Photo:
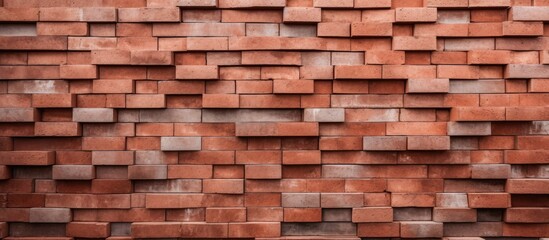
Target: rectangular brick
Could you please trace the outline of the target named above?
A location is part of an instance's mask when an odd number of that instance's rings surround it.
[[[67,43],[68,41],[66,36],[10,36],[2,36],[0,39],[0,49],[7,50],[67,50]]]
[[[116,110],[108,108],[73,108],[72,121],[77,122],[115,122],[117,118]]]
[[[36,122],[34,131],[36,136],[81,136],[82,133],[80,124],[75,122]]]
[[[88,165],[54,165],[52,169],[52,178],[58,180],[90,180],[95,178],[95,170],[94,166]]]
[[[2,151],[0,154],[0,164],[3,165],[50,165],[54,164],[55,160],[55,152],[49,151]]]
[[[236,123],[236,135],[239,136],[318,136],[318,123]]]
[[[197,37],[195,36],[214,37],[245,36],[245,23],[182,23],[178,24],[174,23],[159,23],[157,24],[153,24],[153,36],[165,36],[169,37],[182,36],[190,36]]]
[[[396,16],[395,18],[396,22],[436,22],[437,20],[437,8],[397,8],[395,14],[396,12]]]
[[[321,20],[321,9],[319,8],[303,7],[285,7],[284,9],[283,16],[283,20],[286,24],[286,22],[291,23],[311,23],[320,22]]]
[[[351,36],[355,37],[370,36],[380,37],[383,36],[392,36],[393,32],[393,24],[389,22],[362,22],[358,23],[352,23],[351,26]]]
[[[31,122],[38,121],[39,115],[37,109],[33,108],[1,108],[0,111],[0,122]]]
[[[179,8],[174,7],[172,8],[118,8],[118,21],[121,22],[181,22],[180,12]]]
[[[197,151],[201,150],[201,138],[199,137],[161,137],[161,150],[164,151]]]

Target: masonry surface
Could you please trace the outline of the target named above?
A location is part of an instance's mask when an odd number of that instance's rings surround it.
[[[549,0],[47,0],[0,0],[0,238],[11,240],[53,239],[179,239],[198,238],[275,240],[280,239],[335,239],[346,240],[404,238],[460,240],[539,239],[549,236]]]

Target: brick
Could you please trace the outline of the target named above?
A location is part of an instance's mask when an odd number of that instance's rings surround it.
[[[505,213],[505,221],[508,222],[521,223],[543,222],[547,222],[547,213],[546,215],[547,209],[545,208],[508,208]]]
[[[450,93],[503,93],[505,88],[505,82],[501,80],[481,80],[477,81],[463,80],[451,80],[450,83]]]
[[[228,50],[228,39],[225,37],[211,37],[207,38],[197,37],[193,37],[191,38],[187,38],[186,41],[187,45],[186,46],[186,50],[193,51],[203,51],[207,50],[210,51],[214,50],[217,51],[224,50]]]
[[[93,166],[87,165],[54,165],[52,171],[53,179],[64,180],[89,180],[95,178],[95,170]]]
[[[36,109],[32,108],[4,108],[0,109],[0,122],[33,122],[38,120],[39,115]]]
[[[476,7],[507,7],[511,6],[511,1],[509,0],[499,0],[495,1],[479,0],[471,0],[469,3],[469,7],[473,8]]]
[[[513,21],[547,21],[548,19],[549,7],[535,6],[513,6],[511,9],[511,17]]]
[[[318,136],[318,123],[236,123],[236,135],[239,136]]]
[[[161,137],[161,150],[164,151],[197,151],[201,150],[201,138],[199,137]]]
[[[311,23],[320,22],[321,20],[321,9],[319,8],[303,7],[286,7],[284,8],[283,17],[283,22],[288,23],[295,23],[293,22],[301,23],[299,22],[306,23]]]
[[[89,222],[72,222],[67,224],[66,231],[67,236],[77,237],[96,238],[99,237],[109,237],[111,230],[109,223]]]
[[[280,231],[281,227],[280,223],[265,223],[257,222],[259,223],[250,222],[245,223],[229,223],[229,237],[243,238],[248,237],[256,236],[257,237],[280,237]]]
[[[131,64],[140,65],[169,65],[173,64],[173,56],[172,52],[162,51],[133,51],[130,55],[130,62]]]
[[[393,39],[393,50],[421,51],[425,50],[426,51],[436,50],[437,48],[436,37],[422,37],[400,36],[394,36]]]
[[[203,192],[206,193],[215,193],[236,194],[242,194],[244,190],[244,184],[243,180],[239,179],[206,179],[204,180],[203,181]]]
[[[400,231],[401,237],[418,238],[428,238],[435,237],[435,238],[443,236],[443,224],[436,222],[420,221],[415,222],[400,222]]]
[[[366,222],[392,222],[393,220],[393,209],[389,207],[370,207],[366,208],[353,208],[352,217],[352,221],[361,223]]]
[[[73,108],[73,116],[72,121],[77,122],[112,122],[116,121],[117,117],[117,115],[114,109],[104,108]]]
[[[36,136],[81,136],[82,130],[81,132],[81,127],[78,123],[66,122],[36,122],[34,131]]]
[[[245,36],[245,23],[182,23],[178,24],[172,23],[159,23],[157,24],[153,24],[153,36],[157,36],[161,37],[164,36],[171,37],[178,36],[209,37],[217,37],[240,36]]]
[[[510,195],[506,193],[468,193],[469,208],[507,208],[511,206]]]
[[[133,165],[134,161],[134,152],[130,151],[93,151],[92,154],[92,164],[95,165]]]
[[[319,108],[311,108],[309,109],[305,109],[304,112],[304,121],[309,122],[344,122],[345,118],[345,114],[344,109],[338,108],[331,108],[327,109]]]
[[[527,64],[517,65],[519,64],[508,64],[505,70],[505,78],[549,78],[549,68],[547,65]]]
[[[293,165],[320,164],[321,162],[321,156],[320,151],[308,151],[302,150],[300,151],[283,151],[282,156],[282,163],[285,165]]]
[[[435,205],[435,195],[433,194],[424,194],[420,193],[420,194],[395,193],[391,195],[391,206],[396,207],[431,207]]]
[[[472,50],[474,51],[469,51],[467,54],[467,63],[470,64],[509,64],[511,59],[511,55],[509,51],[499,50],[490,51],[482,50]]]
[[[277,165],[248,165],[246,166],[245,167],[245,178],[248,179],[281,179],[282,177],[282,170],[281,166]]]
[[[321,193],[321,208],[342,208],[359,207],[363,207],[363,194],[359,193]]]
[[[320,194],[318,193],[282,193],[282,207],[304,208],[307,207],[309,208],[320,207]]]
[[[60,71],[60,76],[61,78],[70,79],[90,79],[97,78],[98,76],[97,70],[96,66],[92,65],[61,65],[59,69]]]
[[[472,173],[471,177],[474,179],[506,179],[510,177],[511,173],[511,166],[506,164],[491,164],[489,165],[480,164],[476,165],[472,165]]]
[[[509,179],[511,180],[507,180],[506,191],[506,192],[514,194],[545,194],[549,191],[547,188],[546,183],[547,185],[547,180],[543,179]]]
[[[320,208],[284,208],[283,210],[284,222],[321,222],[322,220],[322,209]]]
[[[76,105],[76,95],[70,94],[33,94],[32,98],[33,106],[33,107],[42,108],[64,108],[75,107]]]
[[[88,33],[88,27],[87,23],[72,22],[65,22],[61,23],[53,22],[38,22],[36,26],[36,35],[53,36],[59,35],[64,36],[86,36]]]
[[[33,21],[38,21],[39,19],[39,9],[37,8],[13,8],[3,7],[1,8],[0,9],[0,21]]]
[[[430,78],[437,78],[437,69],[433,66],[409,65],[384,65],[382,71],[382,75],[384,79],[402,79],[415,78],[419,79]]]
[[[450,120],[455,121],[498,121],[505,120],[505,108],[501,107],[480,107],[476,108],[470,107],[458,107],[456,108],[452,108],[450,115]]]
[[[450,137],[446,136],[408,136],[408,142],[407,146],[408,150],[450,150]]]
[[[503,22],[503,35],[506,36],[539,36],[543,35],[543,24],[540,22]]]
[[[30,215],[29,222],[34,223],[67,223],[71,221],[72,217],[70,208],[30,208]]]
[[[282,0],[267,1],[255,0],[245,1],[241,0],[235,1],[223,0],[219,0],[219,7],[222,8],[278,8],[285,7],[286,3]]]
[[[118,8],[118,21],[121,22],[180,22],[180,12],[179,8],[172,8]]]
[[[389,0],[372,0],[374,1],[366,0],[355,0],[354,3],[354,7],[357,8],[367,8],[367,9],[371,8],[375,9],[376,8],[390,8],[391,6],[391,1]]]
[[[435,8],[397,8],[395,14],[396,12],[396,16],[395,18],[396,22],[436,22],[437,20],[437,9]]]
[[[47,151],[2,151],[0,154],[0,164],[3,165],[45,165],[52,165],[55,161],[55,152]]]
[[[335,78],[338,79],[376,79],[381,78],[381,67],[379,66],[336,66],[335,69]]]
[[[178,1],[176,5],[176,6],[189,8],[198,7],[202,7],[206,8],[213,7],[217,7],[218,5],[218,1],[216,0],[191,0],[189,1]]]
[[[9,50],[67,50],[67,37],[59,36],[37,36],[39,37],[31,36],[2,36],[0,39],[0,49]]]
[[[450,85],[449,79],[408,79],[406,86],[406,91],[409,93],[447,93],[449,90],[449,83]]]
[[[351,26],[351,36],[355,37],[370,36],[392,36],[393,32],[393,24],[389,22],[362,22],[358,23],[352,23]]]
[[[128,169],[128,179],[167,179],[167,166],[165,165],[135,165],[133,166],[129,166]]]
[[[166,237],[178,237],[182,236],[181,223],[173,222],[166,222],[162,223],[156,222],[145,222],[141,223],[131,223],[131,236],[138,238],[145,238]]]
[[[363,150],[372,151],[402,151],[406,150],[407,146],[407,138],[398,136],[378,136],[374,137],[363,137]]]
[[[270,51],[243,51],[242,54],[242,64],[247,65],[301,65],[301,54],[297,52],[284,52],[276,51],[278,52]]]
[[[206,211],[206,222],[245,222],[246,218],[246,209],[244,208],[207,208]]]
[[[404,64],[405,60],[405,55],[403,51],[367,51],[365,62],[368,64],[382,64],[399,65]]]
[[[351,36],[351,24],[347,23],[335,22],[320,22],[317,26],[317,35],[320,37],[347,37]]]
[[[491,135],[491,123],[489,122],[448,122],[448,135],[453,136],[482,136]]]
[[[132,94],[130,95],[126,95],[126,107],[129,108],[165,108],[166,104],[166,102],[165,95],[161,94]]]
[[[219,71],[217,66],[176,66],[176,78],[179,79],[198,79],[203,80],[214,79],[218,79],[219,77]]]
[[[400,236],[400,223],[396,222],[391,222],[393,223],[360,223],[358,224],[357,235],[361,237],[396,237]]]

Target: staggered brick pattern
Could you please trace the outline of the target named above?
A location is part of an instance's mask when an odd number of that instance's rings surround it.
[[[343,239],[347,240],[381,238],[509,239],[513,237],[533,239],[549,237],[549,0],[0,0],[0,237],[7,239],[147,239],[152,238]]]

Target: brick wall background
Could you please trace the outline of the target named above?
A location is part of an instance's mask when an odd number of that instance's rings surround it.
[[[342,239],[397,238],[496,239],[549,237],[549,38],[549,0],[29,0],[0,0],[0,237],[10,239],[157,238]]]

